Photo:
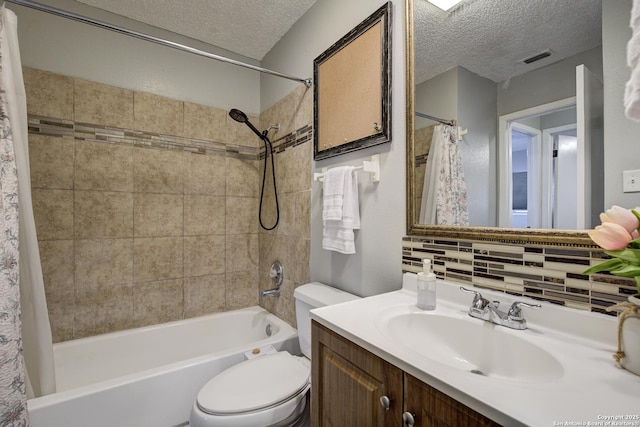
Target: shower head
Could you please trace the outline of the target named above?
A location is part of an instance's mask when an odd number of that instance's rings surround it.
[[[244,123],[259,137],[264,140],[265,136],[256,128],[252,124],[245,113],[237,109],[231,109],[229,112],[229,116],[237,122]]]
[[[228,115],[236,121],[242,123],[248,122],[248,118],[245,113],[237,109],[231,109]]]

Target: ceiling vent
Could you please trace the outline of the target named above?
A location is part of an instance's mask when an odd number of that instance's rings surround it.
[[[546,50],[544,51],[531,57],[521,60],[526,64],[530,64],[532,63],[548,57],[552,55],[550,50]]]
[[[445,11],[451,11],[455,6],[459,4],[462,0],[426,0],[441,9]]]

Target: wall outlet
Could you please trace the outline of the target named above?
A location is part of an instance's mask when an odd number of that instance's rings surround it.
[[[632,170],[630,171],[623,171],[623,192],[627,193],[630,192],[640,192],[640,170]]]

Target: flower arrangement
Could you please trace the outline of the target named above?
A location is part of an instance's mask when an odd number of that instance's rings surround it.
[[[600,214],[601,225],[587,232],[594,242],[605,250],[604,252],[613,258],[586,269],[582,274],[589,274],[606,271],[614,275],[635,278],[638,292],[640,295],[640,207],[631,210],[615,206]]]
[[[618,347],[613,356],[618,365],[635,374],[640,376],[640,336],[637,332],[637,320],[640,316],[640,305],[638,301],[640,290],[640,207],[630,210],[615,206],[600,215],[602,224],[587,232],[592,240],[606,251],[612,258],[585,270],[583,274],[590,274],[605,271],[618,276],[635,278],[638,295],[629,296],[629,302],[623,302],[607,307],[607,311],[616,311],[620,312],[618,326]]]

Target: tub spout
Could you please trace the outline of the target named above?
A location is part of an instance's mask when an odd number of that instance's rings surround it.
[[[261,297],[279,297],[280,295],[280,290],[277,288],[272,289],[266,290],[261,292]]]

